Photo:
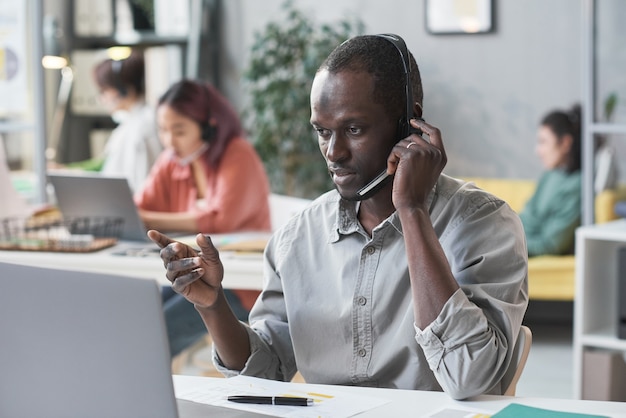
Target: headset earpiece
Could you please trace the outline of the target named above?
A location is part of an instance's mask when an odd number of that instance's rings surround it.
[[[210,142],[217,137],[217,127],[213,122],[209,113],[206,123],[202,126],[202,130],[201,134],[202,138],[205,142]],[[211,104],[209,88],[206,86],[208,85],[203,85],[203,89],[205,93],[206,97],[206,103],[208,108],[210,108],[210,102]]]
[[[393,34],[379,34],[378,36],[392,43],[399,53],[402,61],[405,78],[405,110],[404,115],[398,120],[398,140],[405,138],[411,134],[415,133],[422,136],[422,131],[411,126],[410,121],[415,115],[413,108],[413,94],[412,94],[410,62],[408,50],[404,41],[400,36]]]
[[[112,60],[111,63],[112,72],[113,76],[114,88],[117,90],[121,97],[125,97],[128,95],[128,91],[125,85],[122,80],[121,71],[122,73],[123,60]]]
[[[375,35],[386,40],[393,44],[401,56],[405,78],[405,109],[402,116],[398,119],[396,135],[396,140],[399,141],[415,133],[421,136],[423,132],[411,126],[410,121],[413,117],[418,116],[421,118],[421,114],[417,116],[414,110],[411,80],[410,62],[408,50],[403,39],[397,35],[391,34],[380,34]],[[361,199],[367,199],[391,181],[392,176],[387,173],[386,168],[367,184],[357,191],[357,195]]]
[[[206,142],[210,142],[211,141],[216,137],[217,131],[216,127],[209,122],[208,122],[202,126],[202,130],[201,135],[202,139]]]

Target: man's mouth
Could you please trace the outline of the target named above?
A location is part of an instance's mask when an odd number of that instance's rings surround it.
[[[353,170],[342,168],[331,168],[329,170],[331,174],[333,180],[335,184],[340,185],[345,184],[353,179],[356,174],[357,173]]]

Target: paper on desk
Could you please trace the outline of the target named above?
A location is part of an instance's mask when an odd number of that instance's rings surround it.
[[[263,253],[271,234],[267,232],[239,232],[241,233],[219,234],[210,235],[215,246],[221,251],[254,252]]]
[[[315,385],[296,383],[281,382],[245,376],[236,376],[236,377],[212,380],[203,385],[197,385],[192,389],[176,393],[176,398],[200,403],[271,415],[279,417],[318,417],[331,418],[349,417],[388,403],[390,400],[366,396],[360,396],[341,391],[341,387],[331,387],[325,386],[321,389],[317,389]],[[233,403],[226,400],[226,397],[232,395],[285,396],[307,397],[315,400],[315,405],[306,407],[298,406],[255,405]]]
[[[473,410],[465,409],[452,409],[447,407],[440,410],[433,414],[427,416],[427,418],[491,418],[491,415]]]
[[[220,234],[209,234],[214,245],[221,251],[250,252],[259,253],[263,252],[271,235],[269,232],[239,232],[238,233]],[[196,238],[196,234],[192,235],[187,235],[173,238],[178,241],[191,246],[197,249]]]
[[[262,253],[267,245],[267,239],[257,239],[255,240],[250,240],[244,241],[225,244],[220,246],[218,250],[225,251],[248,252]]]

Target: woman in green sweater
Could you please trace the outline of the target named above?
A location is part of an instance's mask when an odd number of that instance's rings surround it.
[[[529,256],[549,254],[557,255],[573,253],[575,232],[581,221],[581,140],[581,108],[576,104],[570,111],[553,111],[546,115],[541,122],[538,132],[536,151],[546,170],[538,181],[536,190],[531,198],[526,204],[520,215],[526,234]]]

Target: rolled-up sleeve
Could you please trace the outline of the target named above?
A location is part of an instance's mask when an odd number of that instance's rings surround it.
[[[455,399],[461,399],[484,393],[501,393],[500,382],[510,362],[512,350],[527,307],[527,259],[522,227],[518,217],[504,202],[497,200],[487,200],[457,219],[457,225],[449,222],[440,240],[446,254],[456,254],[455,258],[450,258],[451,269],[460,287],[446,303],[437,318],[423,330],[416,327],[416,341],[421,346],[429,365],[443,389]]]
[[[285,380],[283,377],[285,373],[281,373],[281,366],[278,358],[271,350],[264,340],[260,338],[258,334],[244,323],[244,325],[249,337],[251,354],[244,367],[241,371],[229,369],[225,367],[214,347],[213,350],[213,362],[217,370],[226,377],[230,377],[238,375],[245,375],[258,377],[275,380]]]
[[[423,331],[416,327],[416,341],[422,348],[429,365],[445,392],[456,399],[462,399],[489,391],[494,381],[499,381],[502,373],[495,373],[499,369],[494,369],[493,364],[504,364],[507,353],[507,338],[489,325],[479,308],[469,301],[460,288],[448,301],[438,318]],[[477,386],[475,382],[484,382],[481,386]]]

